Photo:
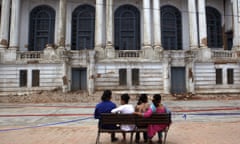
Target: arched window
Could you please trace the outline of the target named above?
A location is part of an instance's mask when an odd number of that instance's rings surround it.
[[[43,50],[46,46],[46,44],[54,44],[54,38],[55,20],[55,10],[52,8],[48,6],[44,5],[40,6],[39,6],[33,9],[30,14],[29,41],[29,51],[39,51]]]
[[[223,43],[222,36],[221,19],[221,14],[214,8],[210,7],[206,7],[207,27],[207,39],[208,47],[211,48],[218,48],[222,47]]]
[[[122,5],[124,6],[120,6],[116,11],[114,17],[115,15],[114,27],[115,25],[114,33],[115,31],[115,49],[118,50],[140,50],[140,14],[139,10],[135,7],[130,5]]]
[[[161,29],[162,45],[165,50],[181,50],[182,48],[182,20],[180,11],[176,8],[172,6],[163,6],[161,9]]]
[[[79,6],[73,11],[72,16],[72,30],[71,49],[74,50],[93,49],[94,47],[94,42],[95,24],[95,8],[89,5],[82,5],[80,6]]]

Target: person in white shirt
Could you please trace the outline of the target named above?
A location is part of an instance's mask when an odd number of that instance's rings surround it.
[[[134,113],[135,109],[134,111],[134,106],[132,104],[128,104],[130,98],[128,94],[124,94],[122,95],[121,96],[121,106],[120,106],[116,108],[111,110],[111,113],[117,113],[130,114]],[[120,126],[121,130],[126,131],[130,131],[134,129],[135,127],[135,125],[122,125]],[[123,133],[123,140],[126,140],[126,135],[127,134]]]

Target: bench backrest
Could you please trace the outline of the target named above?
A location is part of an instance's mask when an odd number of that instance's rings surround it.
[[[101,123],[102,125],[109,124],[135,124],[135,115],[131,114],[120,114],[106,113],[102,113],[101,116]]]
[[[150,117],[146,118],[132,114],[120,114],[106,113],[102,113],[101,116],[101,123],[102,125],[109,124],[133,124],[140,125],[157,124],[170,124],[171,122],[171,114],[154,114]]]
[[[137,116],[136,121],[136,125],[141,125],[156,124],[170,124],[171,122],[171,114],[169,113],[165,113],[167,114],[153,114],[149,117],[145,118],[140,116]]]

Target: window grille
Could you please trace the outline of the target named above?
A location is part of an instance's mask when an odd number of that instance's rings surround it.
[[[211,48],[221,48],[223,45],[222,35],[221,18],[221,14],[214,8],[210,7],[206,7],[207,26],[207,39],[208,47]]]
[[[216,69],[216,84],[222,84],[223,83],[222,74],[222,69]]]
[[[119,85],[122,86],[126,86],[127,84],[127,70],[125,69],[119,69]]]
[[[44,5],[40,6],[39,6],[33,9],[30,14],[30,20],[29,39],[29,51],[41,51],[45,48],[47,44],[53,44],[54,42],[54,38],[55,20],[55,10],[52,8],[48,6]]]
[[[227,69],[227,83],[230,84],[234,84],[234,70],[232,69]]]
[[[93,49],[94,47],[94,42],[95,24],[95,8],[89,5],[83,5],[78,7],[74,10],[74,11],[72,15],[72,39],[71,41],[72,45],[71,49],[74,50]]]
[[[139,69],[132,69],[132,85],[136,86],[139,85]]]
[[[40,71],[38,70],[32,70],[32,86],[34,87],[38,87],[39,86],[39,82],[40,80],[39,79],[40,75]]]
[[[26,87],[27,85],[27,70],[20,70],[20,79],[19,77],[20,83],[20,87]]]
[[[123,5],[117,9],[114,16],[115,16],[114,24],[115,28],[114,30],[115,34],[115,49],[118,50],[140,50],[140,14],[139,10],[135,7],[130,5]]]
[[[182,48],[182,20],[180,11],[176,8],[172,6],[163,6],[161,9],[161,31],[162,41],[162,45],[165,50],[181,50]]]

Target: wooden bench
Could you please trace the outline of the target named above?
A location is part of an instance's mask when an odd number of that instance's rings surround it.
[[[130,139],[130,143],[132,143],[133,139],[133,134],[136,132],[147,132],[147,127],[142,128],[144,127],[139,128],[136,126],[141,126],[145,125],[146,126],[150,124],[165,124],[170,125],[171,121],[171,114],[153,114],[151,117],[147,118],[143,118],[143,117],[132,114],[116,114],[108,113],[105,113],[101,114],[101,121],[100,125],[98,129],[98,132],[96,140],[96,144],[98,144],[100,139],[100,134],[103,133],[113,133],[113,132],[117,133],[121,133],[125,132],[127,133],[131,133]],[[120,126],[121,124],[125,124],[129,125],[132,124],[136,125],[135,129],[134,129],[131,131],[124,131],[119,128],[120,129],[106,129],[102,128],[102,125],[116,125]],[[169,126],[163,131],[164,135],[163,144],[165,144],[169,127]]]

